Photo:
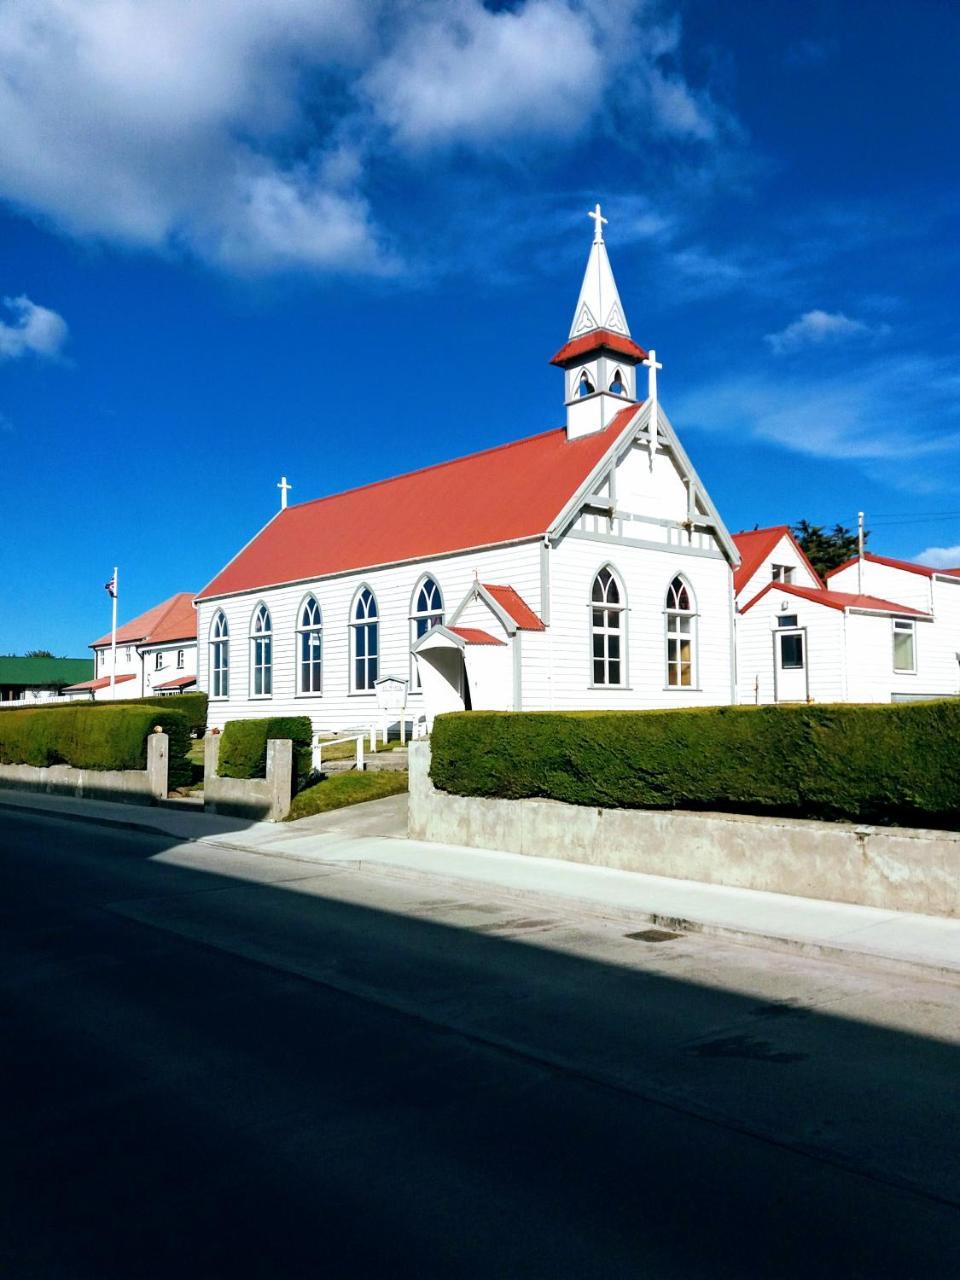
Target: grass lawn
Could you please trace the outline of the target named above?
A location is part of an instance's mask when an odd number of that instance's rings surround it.
[[[353,772],[336,775],[304,790],[294,797],[288,821],[408,791],[408,774],[404,771],[379,771],[366,773]]]

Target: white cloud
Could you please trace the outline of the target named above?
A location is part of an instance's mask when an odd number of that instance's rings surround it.
[[[930,547],[919,553],[915,558],[920,563],[936,568],[955,568],[960,567],[960,544],[948,547]]]
[[[0,319],[0,359],[16,359],[29,355],[51,358],[58,354],[67,336],[68,330],[67,324],[57,312],[34,303],[25,296],[3,298],[3,306],[13,318],[11,323]]]
[[[765,340],[776,354],[786,354],[808,346],[821,344],[827,341],[858,336],[875,335],[888,332],[889,326],[872,326],[862,321],[851,318],[840,312],[832,313],[819,309],[806,312],[780,332],[765,335]]]
[[[679,396],[674,409],[677,423],[737,437],[741,435],[813,458],[857,463],[880,482],[918,492],[950,487],[960,453],[960,420],[956,392],[957,368],[954,362],[916,355],[903,357],[897,362],[872,362],[832,374],[806,369],[773,377],[764,372],[721,380]]]
[[[566,147],[589,130],[606,127],[613,102],[642,104],[630,117],[632,135],[663,133],[700,144],[717,136],[719,115],[707,94],[688,85],[677,69],[679,25],[658,16],[660,0],[529,0],[494,11],[478,0],[243,0],[242,4],[188,0],[22,0],[0,7],[0,200],[69,234],[162,251],[177,249],[228,267],[259,270],[296,265],[380,273],[397,269],[370,195],[385,164],[424,168],[438,149],[464,145],[499,162],[507,146]]]

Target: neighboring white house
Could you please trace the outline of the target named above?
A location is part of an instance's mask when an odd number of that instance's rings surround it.
[[[786,525],[733,535],[742,559],[734,578],[737,591],[737,651],[739,701],[743,703],[799,702],[887,702],[960,693],[960,574],[870,555],[851,561],[830,574],[826,585],[821,582]]]
[[[197,683],[197,641],[196,618],[192,593],[183,591],[117,628],[116,675],[111,688],[112,656],[112,637],[109,633],[91,644],[95,665],[94,679],[72,686],[63,692],[89,692],[95,700],[126,699],[159,694],[176,694],[194,689]]]
[[[656,398],[656,359],[632,341],[607,255],[598,208],[595,234],[568,341],[551,361],[564,371],[566,426],[406,475],[281,510],[198,595],[199,685],[210,693],[210,724],[270,714],[308,714],[316,730],[339,730],[378,719],[377,681],[386,676],[408,681],[407,716],[426,719],[452,708],[640,708],[727,704],[735,699],[733,570],[737,551]],[[644,365],[648,370],[646,403],[636,399]]]

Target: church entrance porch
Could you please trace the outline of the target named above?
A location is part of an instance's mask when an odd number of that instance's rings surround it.
[[[428,727],[432,725],[435,716],[446,712],[476,709],[505,710],[514,708],[513,675],[513,656],[511,644],[481,629],[443,625],[432,628],[414,645],[413,652],[418,665]]]

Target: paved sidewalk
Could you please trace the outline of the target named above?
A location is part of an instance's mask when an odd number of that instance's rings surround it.
[[[165,834],[180,842],[193,841],[305,861],[329,863],[373,863],[401,874],[416,873],[453,880],[480,882],[510,894],[576,902],[593,914],[624,916],[635,922],[648,922],[815,954],[848,954],[960,976],[960,920],[926,916],[626,872],[565,861],[405,839],[405,796],[395,796],[286,824],[254,823],[187,810],[135,806],[23,792],[0,791],[0,814],[5,806],[39,810],[50,816],[104,823]]]

